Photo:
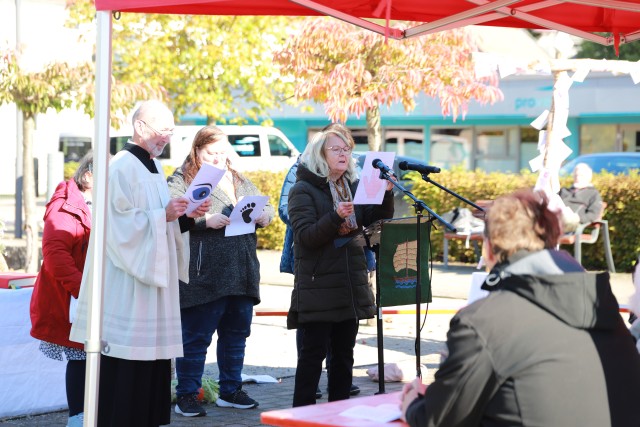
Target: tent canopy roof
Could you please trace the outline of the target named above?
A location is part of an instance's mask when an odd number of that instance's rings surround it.
[[[220,15],[267,15],[300,16],[330,15],[398,39],[469,25],[487,25],[522,28],[558,30],[606,45],[624,43],[640,38],[640,0],[549,0],[545,1],[531,0],[370,0],[160,0],[95,0],[96,10],[130,12],[171,14]],[[403,31],[395,31],[365,20],[370,18],[424,22],[425,24]],[[603,36],[595,33],[609,33]]]

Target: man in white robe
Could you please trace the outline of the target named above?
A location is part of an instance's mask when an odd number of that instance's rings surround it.
[[[102,348],[98,413],[98,425],[149,426],[168,424],[170,420],[170,381],[171,359],[183,355],[178,285],[180,280],[188,283],[189,248],[186,231],[194,224],[194,217],[202,216],[208,209],[209,202],[202,205],[187,217],[185,213],[188,203],[186,198],[171,198],[160,163],[155,159],[169,142],[175,126],[172,112],[159,101],[146,101],[133,115],[134,138],[110,160],[108,185],[105,278],[103,286],[102,339],[106,345]],[[85,271],[75,320],[72,327],[70,340],[84,342],[87,335],[87,298],[84,283],[92,276]],[[92,244],[87,257],[91,259],[93,248]]]

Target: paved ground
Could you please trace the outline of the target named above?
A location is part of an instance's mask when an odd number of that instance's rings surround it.
[[[244,389],[260,403],[260,407],[252,410],[240,410],[214,407],[210,404],[206,406],[209,414],[202,418],[186,418],[173,413],[171,426],[260,426],[260,412],[291,407],[296,360],[295,347],[295,331],[286,330],[285,318],[281,316],[255,316],[251,335],[248,339],[244,373],[250,375],[265,374],[280,380],[279,384],[247,384]],[[468,265],[451,265],[445,270],[441,264],[434,264],[432,276],[433,301],[420,333],[420,361],[425,368],[422,372],[426,382],[431,382],[439,362],[451,314],[435,314],[435,308],[454,308],[464,305],[469,291],[471,274],[476,268]],[[385,315],[382,322],[384,357],[385,363],[396,363],[408,373],[409,381],[416,375],[416,316],[409,314]],[[293,276],[278,272],[280,252],[275,251],[259,251],[261,266],[261,290],[262,302],[256,309],[261,310],[271,309],[284,311],[288,308]],[[362,395],[372,395],[379,390],[378,384],[370,380],[365,369],[377,366],[378,361],[376,324],[361,322],[355,350],[354,383],[362,388]],[[55,412],[47,414],[0,421],[4,426],[65,426],[67,412]],[[630,274],[615,274],[612,281],[614,292],[621,303],[626,303],[633,290]],[[206,375],[217,378],[214,341],[207,360]],[[402,383],[386,383],[386,392],[401,390]],[[322,375],[321,384],[323,391],[326,386],[326,375]],[[416,306],[405,306],[404,309],[412,309]],[[320,401],[326,401],[326,396]]]

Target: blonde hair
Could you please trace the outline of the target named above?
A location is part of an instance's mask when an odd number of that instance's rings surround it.
[[[350,131],[343,124],[335,123],[325,127],[323,130],[313,135],[301,156],[301,162],[311,171],[317,175],[325,178],[329,181],[329,166],[326,159],[326,155],[325,144],[330,136],[334,135],[341,139],[352,151],[356,145]],[[350,183],[357,179],[357,174],[355,164],[351,155],[348,154],[349,162],[347,169],[343,175]]]
[[[492,251],[496,258],[498,263],[505,261],[519,250],[536,251],[555,248],[562,233],[559,216],[548,208],[548,200],[544,192],[535,192],[529,189],[523,189],[508,195],[497,198],[489,209],[486,215],[485,235],[491,244]]]

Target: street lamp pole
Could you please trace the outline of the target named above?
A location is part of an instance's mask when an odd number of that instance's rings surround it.
[[[22,112],[16,108],[16,156],[15,205],[15,210],[14,233],[15,238],[22,238],[22,232],[23,226],[22,221],[23,191],[23,148],[22,144],[23,136],[23,123]],[[21,0],[15,0],[16,34],[16,61],[19,58],[21,45]]]

